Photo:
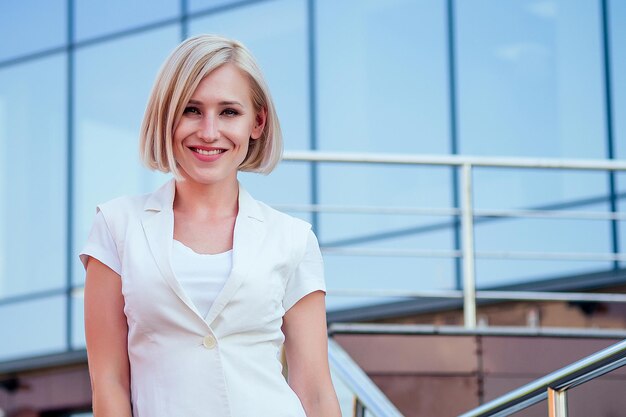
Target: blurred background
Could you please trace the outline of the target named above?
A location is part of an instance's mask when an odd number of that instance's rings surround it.
[[[77,256],[88,234],[97,204],[120,195],[151,192],[169,177],[143,169],[138,159],[138,131],[152,83],[163,60],[181,40],[199,33],[217,33],[241,40],[252,50],[267,77],[282,124],[287,154],[303,151],[341,153],[359,161],[359,155],[454,156],[574,160],[623,160],[626,155],[626,2],[619,0],[108,0],[26,0],[0,3],[0,404],[8,415],[78,416],[90,410],[85,365],[82,292],[84,272]],[[341,163],[286,159],[272,175],[241,174],[241,181],[255,197],[312,223],[325,255],[329,321],[463,325],[460,300],[387,297],[381,290],[452,292],[463,289],[462,230],[457,211],[463,200],[460,172],[455,166]],[[476,252],[475,277],[478,289],[504,289],[623,292],[626,282],[626,223],[620,218],[502,217],[485,215],[475,217],[474,234]],[[550,210],[592,213],[623,211],[626,203],[626,172],[477,167],[473,171],[474,210]],[[484,306],[477,319],[483,325],[625,328],[626,314],[623,304],[502,302]],[[467,405],[477,405],[489,396],[472,384],[459,386],[476,398]],[[530,253],[570,254],[546,259],[510,255]],[[40,372],[44,379],[25,383],[20,377]],[[411,415],[413,407],[402,405],[404,414]]]

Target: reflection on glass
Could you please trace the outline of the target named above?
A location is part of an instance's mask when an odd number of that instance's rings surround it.
[[[66,329],[65,310],[66,302],[64,296],[57,296],[44,299],[7,304],[0,306],[0,348],[0,361],[59,352],[65,350],[65,339]]]
[[[0,8],[0,57],[0,61],[10,58],[62,46],[66,43],[67,35],[66,0],[49,0],[45,1],[35,0],[23,0],[16,2],[4,2]]]
[[[406,298],[394,297],[341,296],[332,294],[332,290],[336,289],[379,290],[412,290],[453,289],[455,285],[453,261],[445,258],[431,257],[393,256],[355,256],[324,253],[324,259],[326,282],[329,293],[326,299],[326,304],[329,311],[367,305],[407,300]]]
[[[548,0],[539,2],[486,0],[481,2],[457,2],[457,36],[460,149],[466,154],[585,158],[602,158],[606,156],[601,48],[599,2],[590,1],[574,2]]]
[[[359,151],[390,153],[448,153],[450,149],[447,91],[445,13],[444,2],[417,2],[399,0],[390,2],[322,1],[316,3],[316,27],[319,145],[322,150]],[[320,203],[330,205],[389,206],[415,208],[451,208],[451,177],[448,169],[328,164],[319,169]],[[373,214],[328,214],[320,214],[320,240],[323,246],[378,249],[453,249],[453,223],[450,217],[433,217]],[[455,281],[453,259],[409,257],[336,255],[329,251],[325,256],[328,288],[389,289],[413,289],[452,288]],[[381,299],[331,297],[327,301],[330,310],[385,301]]]
[[[66,228],[66,98],[65,54],[55,56],[15,66],[0,69],[0,197],[0,294],[0,298],[32,292],[63,287],[65,282]]]
[[[291,150],[309,149],[308,65],[306,44],[306,5],[304,0],[279,0],[251,5],[213,14],[202,18],[191,20],[189,24],[190,34],[213,33],[235,38],[243,42],[252,52],[258,61],[268,83],[280,118],[286,149]]]
[[[451,208],[451,176],[448,168],[345,164],[322,164],[319,170],[320,200],[321,204],[336,205],[412,208]],[[440,219],[427,219],[422,216],[378,215],[375,220],[365,224],[357,217],[354,223],[348,215],[343,219],[334,223],[331,220],[338,215],[328,215],[329,225],[322,224],[321,230],[326,241],[330,241],[370,232],[381,232],[385,230],[406,227],[414,227],[435,222],[447,224],[445,216]]]
[[[175,17],[180,14],[180,0],[137,0],[129,1],[119,0],[97,1],[79,1],[74,1],[75,15],[75,36],[78,41],[133,28]]]
[[[474,202],[475,207],[483,209],[506,208],[531,208],[551,207],[571,210],[575,210],[586,204],[608,203],[608,183],[606,171],[551,170],[477,167],[473,170]]]
[[[319,168],[320,202],[327,206],[391,207],[407,209],[426,208],[448,209],[452,206],[451,175],[449,168],[323,164]],[[431,216],[400,214],[321,213],[319,231],[321,246],[330,248],[361,249],[450,251],[454,250],[454,219],[449,216]],[[442,257],[396,256],[353,256],[334,254],[330,250],[325,256],[328,288],[389,289],[447,289],[455,287],[454,259]],[[382,300],[349,299],[328,297],[329,308]]]
[[[120,40],[80,49],[76,53],[75,173],[74,248],[79,251],[88,235],[95,212],[96,205],[121,195],[131,195],[154,190],[167,179],[167,175],[150,172],[140,164],[138,148],[138,134],[149,92],[159,67],[167,55],[178,42],[178,29],[175,25]],[[84,277],[84,270],[76,256],[73,265],[75,282],[80,283]]]
[[[474,204],[477,209],[501,210],[530,208],[555,210],[609,212],[606,172],[595,172],[484,168],[476,168],[474,175]],[[610,253],[612,249],[611,244],[610,222],[606,220],[548,219],[514,219],[485,217],[475,217],[475,251],[502,252],[512,251],[520,252]],[[477,282],[480,287],[525,280],[546,279],[608,269],[611,262],[585,262],[577,260],[555,260],[551,261],[529,260],[519,261],[513,260],[478,259],[477,264]]]
[[[602,52],[599,2],[572,2],[549,0],[538,2],[486,0],[482,2],[457,2],[457,37],[460,150],[466,154],[506,156],[572,158],[605,158],[607,154],[604,106]],[[608,182],[606,173],[593,173],[515,170],[477,169],[474,177],[476,207],[490,209],[551,207],[566,210],[608,210]],[[487,223],[476,225],[477,250],[501,250],[610,252],[609,221],[533,220],[511,221],[491,218]],[[566,274],[607,268],[611,263],[544,262],[510,262],[485,260],[478,263],[478,282],[484,285],[507,282],[511,279],[544,279]]]
[[[450,152],[448,105],[446,42],[444,1],[419,2],[410,0],[378,1],[341,1],[323,0],[316,2],[317,65],[319,144],[322,150],[365,151],[392,153],[446,153]]]

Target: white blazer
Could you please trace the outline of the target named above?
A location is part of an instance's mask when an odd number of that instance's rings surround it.
[[[314,251],[307,250],[307,240],[313,236],[308,223],[279,212],[255,200],[240,185],[239,194],[239,210],[234,229],[233,264],[231,273],[205,318],[201,316],[175,277],[170,263],[174,221],[172,207],[176,183],[171,180],[154,193],[141,196],[119,198],[98,206],[104,217],[108,231],[115,245],[115,254],[91,235],[80,256],[84,264],[90,255],[105,263],[117,255],[121,266],[120,273],[128,327],[128,350],[131,369],[131,395],[134,417],[305,417],[305,413],[297,396],[283,378],[279,354],[284,338],[281,328],[284,313],[306,294],[318,290],[325,291],[322,259],[316,242]]]

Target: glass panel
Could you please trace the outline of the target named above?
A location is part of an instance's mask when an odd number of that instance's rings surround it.
[[[606,172],[594,172],[476,168],[474,176],[474,203],[477,210],[544,209],[551,210],[609,212]],[[476,217],[475,222],[475,251],[502,252],[572,252],[607,253],[611,252],[610,222],[605,220],[548,219],[511,219],[495,217]],[[574,260],[515,260],[509,259],[477,259],[477,284],[482,287],[516,281],[543,279],[609,269],[612,263]],[[584,191],[595,190],[593,194]]]
[[[96,37],[176,17],[180,15],[180,0],[135,0],[131,1],[119,0],[98,1],[78,0],[74,2],[75,12],[75,35],[77,40]]]
[[[454,265],[451,260],[432,257],[417,257],[401,256],[397,257],[387,256],[360,256],[338,255],[331,253],[324,253],[325,274],[327,287],[329,293],[326,299],[326,306],[329,311],[335,311],[355,307],[408,300],[403,297],[390,297],[342,296],[333,294],[333,290],[376,290],[381,289],[388,290],[415,291],[429,289],[454,289]],[[435,236],[432,240],[441,239],[441,235]],[[427,235],[424,239],[429,239],[432,235]]]
[[[66,227],[66,155],[67,151],[66,132],[66,58],[64,54],[0,69],[0,197],[0,293],[0,298],[44,290],[63,287],[65,283]]]
[[[538,2],[485,0],[480,2],[457,2],[457,24],[460,148],[466,154],[505,156],[574,158],[606,158],[606,149],[601,32],[599,2],[542,1]],[[475,203],[477,207],[491,209],[552,207],[567,210],[608,210],[608,183],[606,173],[595,173],[478,169],[475,175]],[[490,219],[476,226],[477,250],[573,251],[594,252],[610,252],[609,221],[539,220],[506,220]],[[479,284],[501,284],[513,279],[538,279],[608,268],[611,262],[521,261],[503,261],[481,260],[477,265]]]
[[[169,177],[151,172],[140,165],[138,150],[138,134],[148,96],[158,69],[166,57],[178,42],[178,27],[173,25],[166,28],[78,50],[76,54],[75,171],[74,179],[75,191],[75,203],[74,248],[79,251],[87,238],[95,213],[95,205],[121,195],[131,195],[154,190]],[[80,284],[84,278],[84,269],[76,256],[73,265],[75,282]]]
[[[50,298],[0,305],[0,349],[0,360],[7,360],[58,352],[65,350],[66,319],[65,314],[66,300],[64,296],[55,296]]]
[[[280,119],[285,142],[285,149],[309,149],[309,112],[306,25],[306,5],[304,0],[280,0],[278,1],[266,2],[213,14],[202,18],[191,20],[189,26],[190,34],[209,33],[217,33],[240,40],[248,47],[259,62],[270,88]],[[259,31],[259,21],[262,21],[263,30]]]
[[[188,7],[190,13],[201,11],[208,10],[225,6],[231,5],[239,2],[239,0],[188,0]]]
[[[67,35],[67,15],[66,0],[49,0],[45,1],[35,0],[24,0],[15,2],[3,2],[0,6],[0,40],[0,61],[13,57],[41,51],[52,48],[62,46],[66,43]]]
[[[612,72],[613,114],[615,149],[616,158],[626,159],[626,2],[619,0],[608,0],[609,9],[609,18]],[[626,184],[623,184],[621,189],[626,191]]]
[[[72,333],[71,337],[73,349],[78,349],[85,348],[86,343],[85,342],[84,315],[84,288],[75,288],[72,295]]]
[[[451,258],[432,256],[421,257],[414,255],[391,256],[383,254],[385,250],[453,251],[454,247],[454,219],[449,216],[428,216],[401,214],[359,214],[353,213],[320,213],[319,237],[322,247],[327,249],[325,259],[328,289],[395,289],[399,290],[448,289],[455,287],[454,262]],[[451,208],[450,188],[441,184],[451,184],[450,168],[391,166],[372,166],[333,164],[321,164],[320,169],[320,203],[327,205],[397,208]],[[330,309],[383,301],[361,298],[329,297],[328,303]],[[335,255],[333,249],[356,249],[383,250],[377,256]],[[436,188],[431,184],[440,184]]]
[[[611,53],[612,73],[613,125],[613,133],[615,157],[623,161],[626,160],[626,2],[615,0],[607,1],[609,8],[609,16]],[[626,173],[622,172],[617,177],[617,189],[619,196],[618,210],[626,213]],[[620,251],[626,253],[626,220],[619,223],[619,237]],[[626,267],[626,261],[621,263],[622,267]]]
[[[450,151],[447,88],[445,13],[444,2],[420,2],[397,0],[389,2],[362,1],[316,2],[316,30],[319,130],[319,149],[337,151],[446,153]],[[320,203],[332,205],[349,205],[418,207],[451,207],[451,177],[447,169],[345,165],[327,165],[320,169]],[[328,214],[320,215],[320,239],[322,246],[377,249],[436,249],[451,250],[453,245],[453,223],[450,217],[426,217],[414,215],[355,214]],[[429,257],[353,256],[334,255],[330,250],[325,256],[328,289],[338,288],[371,289],[377,288],[398,289],[449,288],[454,286],[454,262],[450,259]],[[329,309],[386,301],[381,299],[328,297]]]
[[[255,173],[240,173],[239,178],[241,182],[255,198],[275,207],[280,210],[300,218],[311,223],[312,215],[306,211],[296,211],[288,208],[290,207],[303,205],[309,203],[311,194],[310,164],[306,163],[282,162],[278,166],[269,176],[266,176]]]
[[[321,149],[348,151],[445,153],[450,152],[448,100],[445,14],[444,1],[425,1],[397,0],[384,2],[371,0],[334,1],[324,0],[316,2],[317,63],[319,127],[319,144]]]
[[[617,203],[617,210],[622,214],[626,215],[626,172],[623,171],[618,173],[615,177],[618,198]],[[617,231],[619,239],[619,244],[618,246],[619,250],[622,254],[626,254],[626,220],[621,220],[623,221],[618,222],[618,227]],[[626,260],[621,262],[622,267],[626,267]]]
[[[459,102],[460,149],[466,154],[527,156],[534,157],[605,158],[606,150],[600,27],[599,1],[514,1],[484,0],[479,2],[457,2],[457,39]]]

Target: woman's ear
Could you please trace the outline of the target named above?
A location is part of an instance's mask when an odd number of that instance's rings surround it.
[[[259,139],[263,133],[267,120],[267,109],[263,106],[257,113],[255,117],[255,123],[252,130],[251,135],[251,139]]]

